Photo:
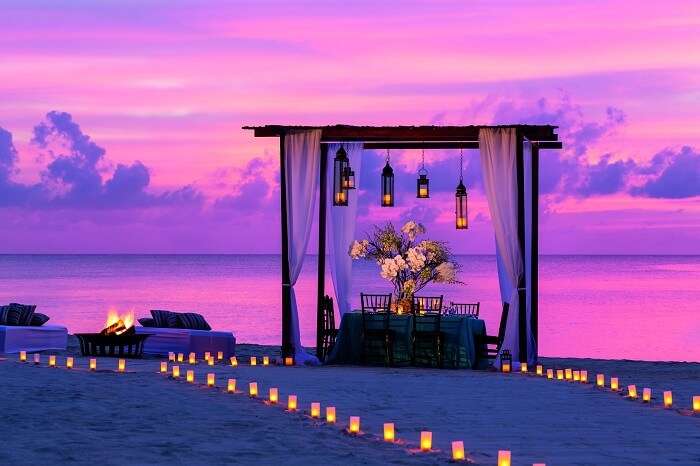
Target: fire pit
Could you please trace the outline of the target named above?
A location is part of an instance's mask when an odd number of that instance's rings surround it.
[[[152,335],[148,334],[136,334],[133,324],[134,320],[132,312],[121,317],[116,311],[110,310],[107,321],[103,330],[98,333],[82,333],[76,334],[79,340],[81,352],[84,356],[101,356],[131,358],[140,358],[143,354],[143,346],[146,339]]]

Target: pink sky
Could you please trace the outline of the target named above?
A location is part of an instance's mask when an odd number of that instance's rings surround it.
[[[254,139],[241,125],[270,123],[455,124],[535,122],[558,124],[566,150],[543,155],[544,189],[541,233],[543,253],[700,253],[700,8],[697,1],[636,2],[628,1],[392,2],[196,1],[75,1],[68,6],[49,1],[33,2],[5,1],[0,25],[0,217],[5,225],[0,252],[274,252],[278,250],[277,152],[275,139]],[[362,197],[359,233],[373,223],[414,217],[427,223],[433,236],[448,240],[458,252],[492,252],[493,238],[476,166],[470,164],[472,230],[456,233],[451,218],[456,153],[431,151],[426,158],[437,188],[429,203],[410,198],[419,152],[408,151],[394,155],[403,197],[391,212],[376,206],[379,157],[367,155],[367,177],[373,181]]]

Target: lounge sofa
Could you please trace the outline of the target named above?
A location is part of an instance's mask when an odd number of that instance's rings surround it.
[[[35,312],[37,306],[12,303],[0,307],[0,353],[17,353],[21,351],[34,352],[49,350],[66,350],[68,333],[66,327],[55,325],[43,325],[50,319],[46,315]]]
[[[209,352],[215,354],[221,351],[225,358],[235,355],[235,337],[232,332],[220,331],[214,331],[201,315],[193,313],[184,313],[169,311],[151,310],[152,318],[142,318],[138,321],[143,326],[136,326],[136,334],[145,333],[152,334],[144,343],[144,353],[152,355],[166,355],[170,352],[188,354],[194,351],[200,358],[202,353]]]

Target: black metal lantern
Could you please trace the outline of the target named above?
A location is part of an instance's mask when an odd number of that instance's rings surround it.
[[[349,168],[349,160],[346,152],[342,145],[337,151],[334,160],[333,192],[333,206],[348,206],[348,193],[345,187],[345,180],[346,172]]]
[[[381,178],[381,207],[394,207],[394,175],[392,167],[390,165],[390,159],[389,148],[387,151],[386,164],[382,171]]]
[[[422,163],[421,167],[418,172],[419,176],[417,180],[417,198],[422,199],[429,198],[429,180],[427,176],[427,171],[425,168],[425,156],[423,148],[422,157]]]
[[[501,371],[505,373],[510,373],[512,370],[512,356],[509,350],[506,349],[501,352],[500,360],[501,366]]]
[[[354,189],[356,188],[355,183],[355,174],[353,169],[349,166],[345,168],[345,173],[343,179],[343,185],[344,189],[349,190]]]
[[[468,229],[468,196],[466,188],[463,183],[463,156],[461,151],[460,154],[460,179],[455,194],[455,205],[456,229]]]

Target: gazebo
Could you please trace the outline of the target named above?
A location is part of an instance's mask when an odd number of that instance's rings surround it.
[[[318,232],[317,348],[320,348],[322,304],[325,293],[325,279],[327,244],[327,218],[329,202],[329,147],[356,148],[356,157],[361,157],[362,149],[479,149],[485,188],[496,238],[498,270],[502,301],[509,304],[509,312],[503,314],[501,325],[506,331],[499,350],[508,349],[516,361],[534,363],[537,359],[538,327],[538,248],[539,152],[543,149],[562,149],[555,126],[543,125],[455,126],[362,126],[342,125],[322,126],[267,125],[242,127],[254,131],[254,137],[279,137],[280,162],[282,289],[282,355],[301,363],[312,357],[303,352],[300,341],[294,286],[301,269],[311,227],[317,188],[319,193]],[[342,261],[349,244],[331,250],[333,261]],[[344,223],[354,226],[354,217]],[[342,235],[334,233],[333,240]],[[332,209],[343,209],[334,205]]]

